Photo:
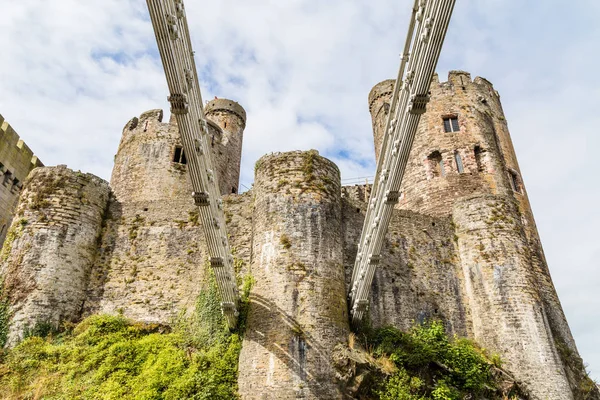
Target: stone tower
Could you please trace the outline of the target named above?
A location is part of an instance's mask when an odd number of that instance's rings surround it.
[[[33,329],[39,324],[46,324],[58,329],[66,321],[75,322],[79,320],[86,293],[87,282],[95,258],[97,241],[100,234],[110,191],[108,183],[93,175],[75,172],[64,167],[44,167],[35,169],[25,183],[16,214],[1,255],[1,272],[4,279],[4,292],[11,307],[12,318],[8,340],[9,344],[17,344],[27,329]]]
[[[217,169],[222,194],[238,194],[242,150],[243,134],[246,124],[246,113],[240,104],[234,101],[226,99],[215,99],[205,104],[205,114],[209,121],[214,123],[214,129],[220,128],[221,132],[221,138],[219,148],[214,151],[214,159],[218,166]]]
[[[240,357],[239,378],[240,395],[244,399],[342,399],[342,394],[336,382],[331,359],[333,348],[339,343],[346,342],[349,331],[342,259],[341,200],[340,175],[337,166],[314,151],[298,152],[266,155],[257,162],[254,191],[255,191],[253,258],[251,271],[256,283],[252,290],[246,335]]]
[[[136,320],[165,323],[172,320],[180,311],[193,309],[197,295],[206,283],[206,251],[203,232],[198,220],[198,211],[191,197],[192,190],[187,171],[187,161],[181,142],[176,120],[172,116],[169,123],[163,123],[163,110],[150,110],[131,120],[124,128],[111,179],[111,185],[114,195],[109,204],[109,214],[88,290],[85,313],[119,313]],[[206,105],[209,130],[212,140],[213,161],[217,172],[222,196],[238,190],[242,137],[245,124],[245,112],[239,104],[230,100],[215,100]]]
[[[465,299],[470,315],[469,334],[482,345],[501,354],[512,371],[529,386],[540,399],[571,399],[569,385],[577,387],[577,375],[568,369],[569,361],[562,358],[558,348],[563,347],[575,355],[577,351],[548,271],[498,93],[488,81],[482,78],[471,79],[470,74],[462,71],[450,71],[448,82],[440,83],[436,74],[430,87],[431,100],[418,128],[404,178],[399,209],[437,217],[451,216],[456,227],[457,250],[463,272]],[[369,96],[377,158],[379,157],[394,81],[384,81],[374,87]]]

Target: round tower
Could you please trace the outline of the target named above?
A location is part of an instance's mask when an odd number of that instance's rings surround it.
[[[191,199],[191,186],[187,177],[186,159],[181,144],[179,133],[175,123],[163,123],[163,110],[151,110],[144,113],[138,118],[134,118],[125,126],[115,161],[111,178],[111,186],[118,201],[125,203],[148,202],[160,200],[175,202],[193,203]]]
[[[240,104],[232,100],[224,99],[214,99],[206,104],[204,109],[207,119],[212,120],[222,131],[222,144],[220,149],[214,153],[216,160],[218,160],[219,183],[222,189],[222,194],[238,194],[242,151],[243,134],[246,124],[246,112]]]
[[[472,81],[468,73],[460,71],[450,71],[448,82],[440,83],[436,74],[430,88],[431,99],[419,125],[404,177],[399,208],[437,216],[450,215],[455,199],[476,194],[512,194],[510,177],[499,135],[497,125],[505,119],[499,104],[499,97],[488,82],[480,78]],[[369,98],[374,130],[375,145],[377,150],[383,138],[389,106],[394,81],[385,81],[375,86]]]
[[[337,344],[346,342],[349,331],[342,260],[341,199],[340,176],[337,166],[314,151],[297,152],[277,153],[265,156],[257,162],[255,182],[254,234],[252,272],[255,282],[251,295],[251,302],[239,367],[239,388],[242,399],[258,398],[258,392],[268,399],[342,399],[342,394],[335,382],[335,373],[331,364],[331,352]]]
[[[474,197],[462,199],[455,203],[453,218],[456,229],[457,246],[463,269],[466,290],[471,313],[474,339],[482,346],[500,354],[505,365],[515,376],[524,383],[535,399],[573,399],[571,388],[555,342],[555,338],[544,306],[538,294],[535,272],[531,267],[532,261],[529,242],[524,230],[517,203],[511,196],[479,195]]]
[[[1,270],[4,283],[4,292],[9,302],[12,316],[8,341],[12,345],[20,340],[26,330],[35,328],[42,324],[58,329],[65,321],[76,322],[81,314],[90,272],[97,249],[97,240],[101,232],[102,223],[110,192],[108,183],[93,175],[73,171],[64,167],[44,167],[33,170],[25,184],[14,220],[3,248]]]
[[[515,213],[510,217],[518,220],[527,241],[529,270],[534,271],[533,278],[529,280],[530,290],[535,291],[541,300],[539,304],[552,332],[553,340],[565,347],[572,354],[577,355],[577,350],[549,273],[510,135],[498,93],[490,82],[479,77],[472,80],[469,73],[462,71],[450,71],[447,82],[440,82],[435,74],[430,88],[431,100],[419,124],[403,180],[399,208],[434,216],[449,216],[457,212],[454,208],[456,203],[468,198],[473,203],[479,201],[484,208],[487,196],[512,199],[516,206]],[[375,86],[368,100],[373,122],[376,150],[381,144],[388,115],[378,110],[389,108],[393,81],[385,81]],[[469,292],[468,296],[472,302],[481,300]]]

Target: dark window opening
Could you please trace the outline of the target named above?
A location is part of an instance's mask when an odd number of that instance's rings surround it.
[[[176,146],[175,149],[173,159],[172,161],[176,163],[183,164],[187,164],[187,160],[182,146]]]
[[[234,187],[232,187],[232,192],[230,193],[234,194],[237,194],[237,189]]]
[[[438,151],[434,151],[428,158],[432,172],[434,177],[445,177],[445,170],[443,161],[441,153]]]
[[[455,151],[454,156],[458,173],[464,173],[464,167],[461,156],[460,155],[458,151]]]
[[[228,128],[227,127],[227,122],[224,122],[224,129]]]
[[[474,154],[478,172],[484,172],[483,158],[484,152],[480,146],[475,146],[474,149]]]
[[[11,181],[12,177],[12,174],[8,169],[4,175],[4,177],[3,184],[6,185]]]
[[[522,190],[519,177],[517,173],[515,171],[509,170],[511,184],[513,191],[514,191],[518,193],[522,193]]]
[[[360,211],[360,208],[357,208],[356,211],[356,213],[360,213],[361,209]]]
[[[444,126],[444,130],[446,133],[453,132],[458,132],[460,129],[458,121],[458,117],[454,116],[450,117],[444,117],[443,120]]]

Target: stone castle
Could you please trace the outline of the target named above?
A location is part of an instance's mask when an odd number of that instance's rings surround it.
[[[501,355],[508,370],[538,399],[577,399],[584,369],[550,276],[498,94],[489,81],[452,70],[446,83],[433,76],[431,100],[420,124],[403,183],[402,195],[392,220],[371,294],[369,314],[373,326],[392,325],[405,331],[419,321],[442,319],[449,333],[470,338]],[[207,285],[206,249],[186,170],[186,161],[175,120],[164,122],[162,110],[151,110],[125,124],[110,182],[60,166],[34,168],[24,186],[16,210],[3,202],[4,209],[15,215],[0,258],[5,290],[11,305],[10,345],[18,342],[26,329],[40,322],[58,325],[96,313],[121,314],[132,320],[168,324],[183,312],[193,310],[197,296]],[[254,188],[238,195],[241,152],[247,113],[237,102],[217,98],[206,105],[216,165],[237,272],[252,275],[255,280],[239,367],[239,391],[243,399],[340,399],[344,397],[331,358],[335,346],[346,343],[350,330],[346,297],[371,186],[341,186],[338,167],[314,151],[267,154],[256,163]],[[394,81],[385,81],[374,87],[369,96],[377,157],[385,127]],[[20,180],[28,173],[28,164],[15,168]]]

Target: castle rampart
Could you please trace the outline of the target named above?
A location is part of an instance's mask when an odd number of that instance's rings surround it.
[[[345,342],[349,331],[342,260],[340,177],[338,168],[315,151],[303,152],[277,153],[263,157],[257,163],[254,192],[255,196],[253,256],[251,271],[256,283],[252,290],[246,335],[240,357],[239,378],[240,395],[244,399],[268,398],[273,399],[342,399],[342,393],[336,383],[331,358],[332,349],[340,342]]]
[[[38,159],[27,145],[23,141],[8,122],[0,115],[0,226],[0,246],[4,241],[9,227],[10,227],[13,217],[24,182],[30,172],[35,168],[43,165]]]
[[[11,306],[12,320],[10,326],[9,343],[15,344],[28,329],[33,329],[39,324],[48,324],[58,329],[63,322],[79,320],[86,295],[87,282],[96,252],[96,247],[109,195],[109,188],[106,182],[92,175],[75,172],[64,167],[47,167],[34,169],[25,185],[16,214],[1,255],[1,268],[4,279],[4,294]]]

